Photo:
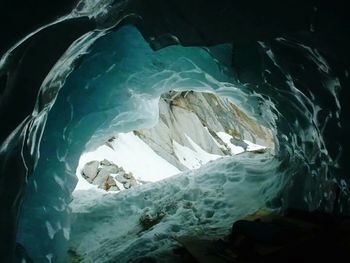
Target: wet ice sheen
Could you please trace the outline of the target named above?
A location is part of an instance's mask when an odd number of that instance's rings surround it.
[[[74,218],[70,244],[72,249],[83,258],[83,262],[109,262],[115,260],[119,262],[125,262],[145,256],[155,256],[161,262],[176,262],[176,257],[167,257],[162,261],[160,255],[179,245],[173,237],[184,235],[198,235],[202,234],[216,236],[223,234],[227,234],[234,220],[265,206],[265,200],[269,199],[275,189],[269,187],[272,181],[278,177],[278,173],[274,170],[279,163],[270,153],[258,154],[247,152],[236,156],[220,159],[197,170],[169,178],[159,182],[136,187],[116,194],[107,193],[102,191],[93,192],[84,190],[75,191],[71,205]],[[141,216],[145,214],[154,215],[161,210],[165,215],[160,222],[144,232],[139,222]],[[248,169],[253,165],[255,169]]]
[[[322,129],[330,122],[337,123],[340,110],[338,103],[331,110],[324,106],[317,96],[303,94],[279,59],[284,55],[267,43],[260,42],[266,61],[265,83],[255,90],[248,85],[238,83],[231,72],[210,51],[197,47],[172,46],[153,52],[135,27],[127,26],[115,31],[89,33],[72,45],[43,82],[40,94],[59,91],[57,98],[52,99],[37,116],[44,116],[41,125],[46,124],[40,145],[40,157],[35,170],[29,179],[18,228],[17,242],[23,245],[35,262],[66,262],[65,253],[68,248],[71,212],[68,206],[72,199],[70,195],[76,184],[75,170],[81,154],[95,149],[114,134],[152,126],[157,121],[156,110],[160,94],[172,90],[214,91],[218,94],[232,98],[237,106],[272,130],[276,139],[276,154],[280,162],[268,152],[258,156],[250,153],[223,159],[188,174],[114,195],[100,192],[92,194],[86,191],[77,192],[72,204],[74,225],[70,244],[87,262],[89,257],[94,262],[108,262],[108,255],[119,263],[152,251],[157,252],[175,243],[170,237],[174,234],[199,233],[217,234],[227,232],[234,220],[266,204],[265,200],[278,199],[274,207],[287,207],[291,205],[311,210],[320,207],[330,210],[333,199],[324,196],[334,196],[334,168],[338,163],[329,156]],[[326,95],[336,100],[339,81],[331,74],[327,74],[314,54],[304,47],[292,42],[287,45],[308,57],[308,70],[302,70],[300,74],[312,74],[312,83],[327,91]],[[165,216],[157,225],[142,233],[138,221],[143,213],[155,213],[160,209],[165,209]],[[225,45],[216,47],[223,57],[231,57],[232,45]],[[85,54],[79,66],[72,72],[73,65],[81,54]],[[345,181],[341,188],[348,188]]]

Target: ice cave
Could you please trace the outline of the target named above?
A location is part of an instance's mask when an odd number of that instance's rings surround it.
[[[219,262],[333,262],[338,258],[350,256],[350,181],[346,162],[349,146],[349,98],[350,36],[347,26],[349,16],[341,3],[327,3],[323,1],[295,1],[167,0],[98,0],[52,1],[34,0],[24,5],[20,0],[0,2],[1,11],[0,78],[0,212],[0,262],[95,262],[165,262],[200,263]]]

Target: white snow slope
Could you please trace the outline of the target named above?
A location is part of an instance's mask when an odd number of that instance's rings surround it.
[[[112,148],[106,145],[101,146],[95,151],[86,153],[81,156],[77,170],[78,183],[75,190],[95,189],[98,187],[87,182],[81,175],[82,170],[85,164],[95,160],[100,161],[106,159],[122,167],[127,173],[131,172],[139,182],[155,182],[172,176],[181,173],[181,171],[154,152],[147,144],[132,132],[126,133],[119,133],[116,139],[110,144]],[[205,151],[190,138],[189,136],[185,135],[192,149],[173,141],[173,148],[174,154],[181,163],[190,170],[197,169],[209,162],[225,156],[223,156],[209,153]],[[230,141],[232,136],[224,132],[218,132],[217,134],[220,139],[227,144],[233,154],[238,154],[244,152],[243,147],[233,145]],[[247,151],[252,151],[266,148],[266,147],[254,144],[246,140],[243,141],[248,144]]]

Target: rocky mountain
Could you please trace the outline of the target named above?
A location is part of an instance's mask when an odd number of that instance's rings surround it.
[[[257,150],[254,148],[249,148],[247,141],[270,148],[274,148],[273,137],[270,131],[266,128],[250,118],[227,98],[220,97],[212,93],[188,91],[183,92],[171,91],[162,95],[159,101],[159,121],[153,128],[134,131],[134,133],[149,145],[156,153],[179,169],[184,170],[189,167],[180,155],[179,150],[181,147],[185,147],[192,151],[197,152],[198,146],[207,153],[220,156],[231,155],[238,153],[243,150]],[[244,144],[246,148],[242,147]]]

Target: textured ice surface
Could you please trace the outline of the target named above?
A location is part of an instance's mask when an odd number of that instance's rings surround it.
[[[208,91],[222,88],[221,92],[228,96],[236,97],[237,105],[243,97],[243,92],[228,82],[234,80],[227,75],[208,52],[200,48],[185,48],[176,46],[154,52],[134,27],[128,26],[105,36],[100,32],[94,32],[85,36],[74,44],[57,64],[45,80],[42,89],[43,94],[56,94],[59,89],[58,95],[47,107],[52,107],[48,115],[40,147],[40,157],[36,168],[29,181],[18,230],[17,241],[25,246],[35,262],[47,262],[47,255],[52,255],[52,261],[64,262],[70,228],[70,211],[67,205],[72,201],[70,194],[75,187],[77,180],[75,172],[81,154],[96,149],[116,133],[127,132],[135,129],[151,127],[156,123],[158,115],[158,101],[161,94],[170,90],[193,90]],[[79,67],[72,72],[72,63],[83,54]],[[34,247],[32,241],[36,240]]]
[[[254,158],[244,158],[238,162],[227,159],[220,160],[210,171],[211,164],[201,171],[208,171],[207,177],[196,172],[191,176],[184,175],[175,180],[173,187],[166,181],[147,186],[142,190],[123,191],[120,195],[110,195],[99,192],[91,196],[86,190],[79,193],[93,199],[76,198],[72,205],[76,219],[72,236],[72,244],[82,256],[104,261],[102,250],[107,249],[116,262],[127,260],[131,254],[140,255],[146,251],[157,251],[158,246],[174,243],[165,232],[175,233],[179,227],[176,221],[183,222],[179,232],[200,231],[202,226],[206,232],[225,232],[235,219],[264,205],[266,196],[271,207],[298,207],[308,210],[319,208],[331,211],[334,198],[334,169],[337,165],[336,156],[330,156],[323,135],[324,128],[329,124],[338,122],[340,109],[336,99],[332,105],[323,105],[323,98],[335,98],[339,80],[331,74],[327,74],[312,50],[296,42],[277,39],[273,44],[260,42],[262,54],[265,60],[263,75],[264,83],[257,88],[237,82],[232,71],[223,65],[218,57],[209,50],[196,47],[173,46],[154,52],[134,27],[127,26],[115,31],[90,33],[74,43],[47,76],[41,88],[38,102],[44,109],[36,108],[33,115],[38,117],[39,125],[19,127],[18,131],[35,138],[38,127],[45,127],[40,146],[40,158],[35,169],[29,178],[20,218],[17,239],[26,249],[35,262],[64,262],[70,231],[70,212],[68,205],[72,200],[70,195],[76,184],[75,169],[81,154],[97,148],[114,134],[153,126],[157,119],[157,107],[160,94],[170,90],[189,90],[212,91],[231,98],[239,108],[272,130],[276,139],[276,151],[280,175],[276,171],[277,161],[269,162]],[[166,207],[166,195],[175,202],[176,210],[167,209],[166,216],[156,227],[139,234],[138,222],[139,216],[154,204],[159,206],[149,212]],[[290,49],[297,53],[294,66],[283,60],[284,49]],[[222,57],[231,57],[231,45],[216,48]],[[302,92],[308,85],[322,91],[323,96]],[[268,177],[275,180],[267,189],[273,192],[270,196],[263,188]],[[184,208],[182,200],[195,202],[193,209]],[[107,232],[113,232],[120,239],[107,237]],[[295,77],[293,68],[298,69],[301,76]],[[347,186],[345,182],[339,186],[346,192]],[[159,242],[145,242],[157,238]],[[300,84],[295,79],[306,80]],[[140,238],[131,240],[130,235]],[[78,64],[73,72],[73,64]],[[80,205],[82,211],[75,210]],[[113,216],[119,217],[119,222]]]
[[[156,183],[139,186],[116,194],[93,190],[85,191],[75,191],[73,195],[74,199],[70,206],[73,212],[73,219],[70,247],[74,251],[83,262],[133,262],[140,258],[148,256],[155,256],[159,262],[176,262],[176,256],[158,257],[178,245],[174,238],[183,235],[198,235],[202,234],[216,236],[228,233],[234,220],[265,206],[265,202],[275,190],[271,183],[279,177],[276,168],[279,162],[270,154],[243,153],[232,157],[227,157],[208,164],[195,171],[175,176]],[[142,229],[139,221],[142,216],[146,214],[153,216],[160,212],[166,214],[159,223],[147,230]]]

